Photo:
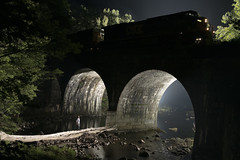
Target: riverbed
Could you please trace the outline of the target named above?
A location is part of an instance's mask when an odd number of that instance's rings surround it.
[[[1,140],[10,140],[14,141],[14,140],[26,142],[31,142],[31,145],[42,146],[42,147],[54,145],[60,147],[66,146],[74,150],[76,154],[77,159],[92,159],[115,160],[123,159],[154,160],[180,160],[188,156],[191,152],[191,148],[193,144],[193,139],[187,139],[175,138],[167,139],[162,137],[162,133],[159,129],[147,131],[138,131],[132,132],[120,131],[113,128],[108,128],[103,127],[99,128],[94,128],[77,131],[62,132],[54,134],[46,135],[24,136],[8,135],[1,133]]]

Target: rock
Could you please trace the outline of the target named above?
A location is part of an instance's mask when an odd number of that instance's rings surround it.
[[[146,151],[141,151],[139,154],[140,157],[149,157],[150,156],[148,152]]]
[[[93,147],[90,145],[86,147],[89,149]]]
[[[105,142],[101,142],[100,145],[105,146]]]
[[[105,138],[107,137],[105,133],[103,133],[99,134],[100,137]]]
[[[146,142],[142,139],[141,139],[137,142],[142,144]]]
[[[78,154],[78,150],[76,149],[74,150],[76,154]]]
[[[155,136],[156,137],[160,137],[157,133]]]
[[[108,143],[105,143],[105,147],[106,146],[110,145],[110,142],[106,142]]]
[[[173,148],[174,147],[170,146],[166,148],[169,150],[172,150]]]
[[[174,150],[176,151],[172,151],[171,153],[177,156],[186,155],[187,153],[185,151],[181,150]]]
[[[135,149],[137,151],[141,150],[140,149],[140,148],[136,146]]]
[[[136,151],[139,151],[140,149],[141,148],[136,145],[134,143],[133,146],[134,146]]]
[[[167,128],[171,131],[176,132],[178,131],[178,128]]]
[[[120,142],[121,145],[126,145],[128,143],[124,142]]]
[[[160,141],[160,137],[155,137],[155,141]]]
[[[147,149],[143,147],[139,150],[141,150],[145,151]]]
[[[125,157],[121,157],[123,158],[119,158],[119,160],[127,160],[127,158]]]

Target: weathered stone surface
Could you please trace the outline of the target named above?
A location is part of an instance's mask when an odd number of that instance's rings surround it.
[[[119,99],[116,115],[116,125],[121,129],[148,129],[157,127],[157,118],[158,106],[161,98],[163,94],[170,84],[176,80],[176,78],[166,72],[154,70],[150,70],[141,73],[132,78],[129,82],[125,87]]]
[[[70,114],[75,113],[75,114],[88,115],[101,115],[102,109],[101,104],[102,106],[102,100],[105,89],[105,86],[101,78],[96,72],[92,71],[86,71],[88,72],[83,72],[75,75],[71,77],[66,88],[64,96],[64,100],[63,111]]]

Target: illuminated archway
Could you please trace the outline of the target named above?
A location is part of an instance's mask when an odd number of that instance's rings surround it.
[[[159,103],[165,91],[176,79],[175,77],[166,72],[158,70],[149,70],[141,73],[132,78],[125,87],[119,99],[116,116],[116,124],[118,128],[129,129],[144,129],[157,128],[157,116]]]
[[[64,96],[63,112],[70,114],[77,114],[81,115],[90,116],[96,115],[98,116],[102,115],[103,110],[104,110],[102,105],[103,103],[103,99],[104,95],[107,96],[106,92],[106,88],[103,81],[99,75],[94,71],[89,69],[83,69],[71,77],[66,88]],[[104,103],[106,103],[105,100]]]

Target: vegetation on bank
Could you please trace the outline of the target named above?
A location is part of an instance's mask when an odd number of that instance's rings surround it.
[[[14,132],[19,129],[18,124],[20,120],[19,116],[27,104],[36,97],[36,93],[38,90],[38,85],[42,83],[45,79],[51,78],[51,75],[59,73],[58,70],[46,66],[47,61],[56,57],[62,57],[65,52],[69,51],[71,46],[72,47],[77,45],[70,43],[70,40],[67,40],[67,33],[70,28],[71,20],[68,16],[69,14],[69,7],[65,0],[51,2],[46,0],[42,1],[38,0],[12,0],[10,1],[1,1],[0,8],[0,20],[1,24],[0,29],[0,129],[9,133]],[[66,45],[62,45],[63,42]]]
[[[76,155],[75,151],[66,147],[59,148],[61,147],[55,146],[39,147],[35,145],[31,145],[25,144],[21,142],[9,142],[1,141],[0,148],[0,159],[3,160],[7,159],[16,160],[37,160],[41,159],[48,160],[67,160],[67,159],[71,160],[75,159]]]

